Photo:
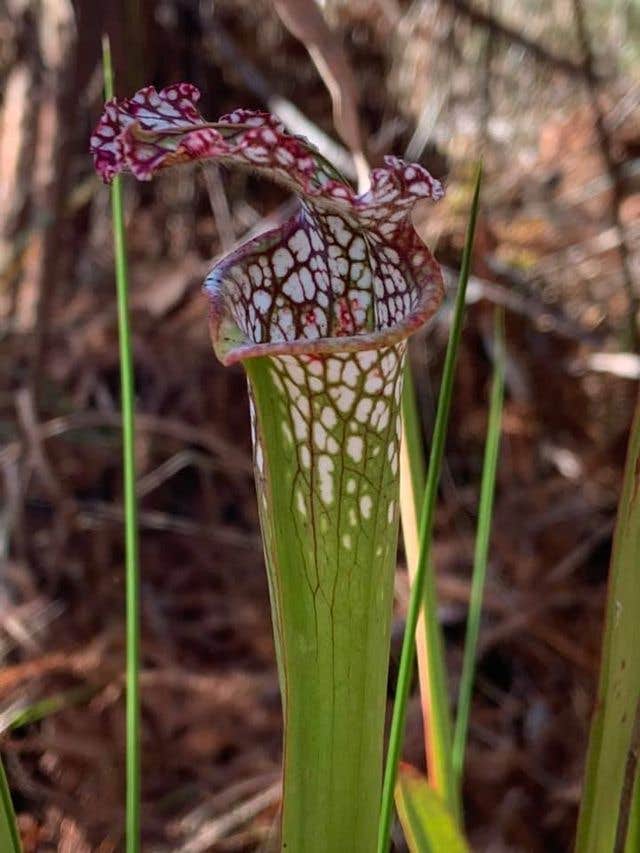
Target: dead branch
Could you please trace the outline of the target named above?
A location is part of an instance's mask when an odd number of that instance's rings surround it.
[[[441,0],[449,7],[475,25],[484,27],[490,30],[495,36],[516,44],[523,48],[537,61],[554,69],[579,77],[584,77],[586,72],[582,64],[566,57],[558,55],[539,43],[529,38],[511,26],[500,21],[493,15],[488,14],[474,7],[464,0]]]
[[[612,143],[606,120],[605,113],[600,102],[598,88],[599,80],[595,68],[595,60],[584,9],[581,0],[573,0],[573,5],[578,36],[583,54],[584,77],[589,99],[593,113],[598,145],[612,185],[612,196],[610,208],[610,220],[618,236],[618,252],[623,281],[628,301],[628,322],[627,333],[629,345],[637,352],[640,347],[640,330],[639,326],[640,298],[636,292],[630,252],[621,215],[621,207],[625,192],[624,183],[620,164],[613,155]]]
[[[304,44],[327,88],[332,99],[334,124],[339,134],[352,153],[361,191],[369,185],[369,169],[364,152],[362,136],[358,114],[358,91],[356,81],[341,42],[336,33],[331,30],[318,6],[305,0],[272,0],[276,11],[291,34]]]

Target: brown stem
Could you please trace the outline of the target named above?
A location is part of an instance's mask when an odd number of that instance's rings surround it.
[[[598,78],[595,68],[595,61],[582,0],[573,0],[577,31],[583,55],[584,77],[591,106],[594,116],[598,145],[612,184],[612,195],[610,207],[610,220],[618,235],[618,250],[623,281],[629,305],[627,334],[629,347],[636,351],[640,348],[640,331],[638,327],[638,316],[640,309],[640,300],[636,291],[630,253],[621,216],[621,206],[624,195],[624,183],[620,164],[613,155],[612,144],[598,92]]]

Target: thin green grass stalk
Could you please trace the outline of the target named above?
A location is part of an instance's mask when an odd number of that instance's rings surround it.
[[[2,761],[0,761],[0,850],[7,853],[21,853],[22,849],[9,787]]]
[[[504,310],[497,305],[494,311],[494,363],[488,424],[483,465],[471,591],[464,649],[463,666],[459,690],[458,707],[454,735],[452,757],[453,770],[460,791],[462,779],[475,669],[477,646],[487,568],[500,440],[505,378],[504,325]]]
[[[127,853],[137,853],[140,849],[140,702],[139,679],[140,657],[140,606],[137,504],[135,481],[135,442],[134,381],[128,301],[128,277],[121,179],[118,175],[113,180],[111,193],[117,294],[122,411],[126,573],[126,843]],[[102,41],[105,96],[108,101],[114,96],[113,73],[109,40],[105,34]]]
[[[450,334],[446,353],[441,387],[439,396],[420,524],[420,549],[416,576],[411,593],[402,650],[384,777],[378,839],[378,853],[385,853],[389,849],[395,782],[404,733],[406,712],[415,656],[415,633],[421,608],[426,604],[425,616],[428,642],[437,642],[438,635],[432,627],[436,619],[435,580],[429,557],[437,492],[447,430],[456,361],[463,320],[467,284],[469,276],[481,180],[481,166],[477,173]],[[460,812],[450,762],[450,733],[444,723],[448,716],[443,714],[440,719],[443,728],[435,734],[444,741],[443,761],[450,763],[446,772],[447,794],[445,801],[456,818]],[[432,697],[433,702],[448,703],[445,675],[443,671],[435,673],[436,690]],[[433,658],[441,661],[444,670],[444,654],[437,654]]]

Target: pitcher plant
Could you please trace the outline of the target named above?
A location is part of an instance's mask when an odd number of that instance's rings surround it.
[[[123,169],[143,181],[169,165],[208,160],[257,172],[292,190],[301,200],[293,218],[234,249],[215,265],[205,282],[214,352],[224,365],[242,362],[248,378],[256,485],[269,586],[284,719],[283,796],[280,848],[294,852],[375,851],[381,787],[388,662],[398,527],[400,404],[406,339],[432,316],[444,295],[439,267],[411,224],[410,211],[420,199],[439,200],[443,188],[423,167],[392,157],[372,172],[370,190],[360,195],[306,139],[288,134],[275,115],[239,109],[211,124],[197,112],[198,89],[183,82],[158,91],[148,86],[129,99],[108,101],[90,142],[96,168],[106,182]]]

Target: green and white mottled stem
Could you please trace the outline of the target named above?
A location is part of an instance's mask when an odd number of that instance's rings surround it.
[[[398,459],[400,428],[399,410],[404,344],[384,349],[316,358],[284,356],[246,361],[253,404],[255,466],[275,628],[285,722],[282,850],[310,853],[332,851],[370,851],[375,849],[382,771],[382,755],[390,629],[398,524]]]

